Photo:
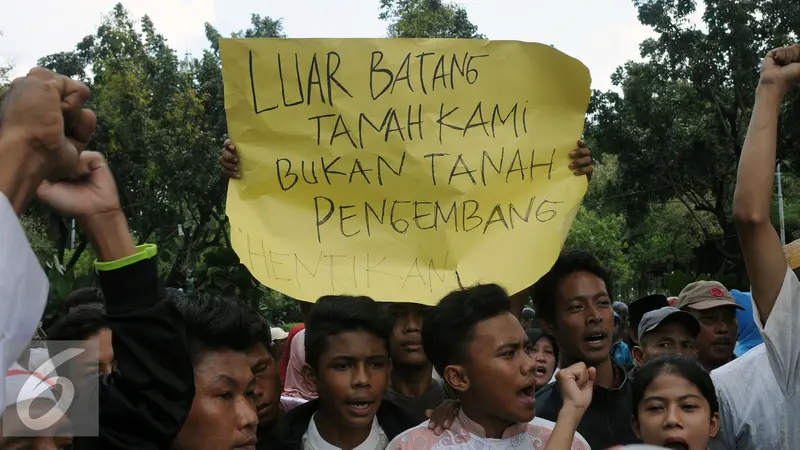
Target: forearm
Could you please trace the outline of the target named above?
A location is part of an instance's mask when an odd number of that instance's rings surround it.
[[[771,199],[773,192],[774,177],[776,162],[776,146],[779,111],[781,99],[778,93],[768,87],[762,87],[757,88],[756,99],[740,160],[734,202],[734,212],[737,222],[741,224],[769,223]]]
[[[94,250],[100,262],[117,261],[132,255],[137,252],[135,244],[129,230],[127,220],[122,212],[118,210],[117,211],[106,213],[102,215],[78,219],[81,227],[88,234]]]
[[[770,211],[776,161],[776,147],[779,111],[782,98],[780,94],[770,87],[761,85],[757,90],[754,108],[740,160],[736,191],[734,197],[734,214],[745,263],[751,284],[751,291],[761,319],[766,322],[773,308],[781,287],[786,269],[786,262],[779,238],[770,221]]]
[[[544,450],[568,450],[572,448],[572,444],[574,440],[577,428],[586,410],[572,408],[565,404],[559,412],[554,430],[547,442]]]
[[[21,214],[38,187],[45,178],[46,172],[46,165],[36,153],[28,151],[22,140],[10,134],[0,132],[0,158],[3,162],[0,166],[0,190],[6,197],[18,216]]]

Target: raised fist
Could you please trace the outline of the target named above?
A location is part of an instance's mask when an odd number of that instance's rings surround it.
[[[800,81],[800,44],[796,44],[791,46],[777,49],[770,51],[764,59],[762,63],[760,81],[760,86],[767,86],[776,88],[781,98],[786,95],[791,86]]]
[[[0,133],[12,136],[36,157],[40,158],[45,167],[45,175],[48,179],[57,180],[72,176],[77,166],[79,154],[86,146],[95,130],[96,118],[93,112],[83,107],[90,94],[88,87],[82,83],[54,73],[44,68],[33,68],[27,76],[16,79],[7,92],[0,107]]]

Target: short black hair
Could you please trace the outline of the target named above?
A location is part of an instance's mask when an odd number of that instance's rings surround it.
[[[593,274],[604,281],[608,295],[613,298],[613,288],[610,273],[592,254],[582,250],[564,249],[550,270],[531,287],[530,294],[533,300],[538,317],[551,323],[555,321],[556,302],[558,291],[563,280],[575,272],[588,272]]]
[[[189,351],[193,362],[197,363],[209,351],[231,350],[241,352],[246,352],[253,348],[258,342],[251,312],[234,302],[216,297],[199,294],[193,295],[171,295],[170,299],[184,317],[189,343]]]
[[[429,309],[424,318],[422,330],[422,341],[424,350],[428,360],[432,363],[439,374],[444,375],[444,370],[448,365],[461,363],[465,360],[468,346],[473,337],[475,325],[479,322],[510,312],[511,304],[507,292],[497,284],[481,284],[469,288],[461,289],[452,292],[439,301],[437,305]]]
[[[55,322],[46,332],[47,338],[53,340],[78,341],[86,340],[99,333],[102,329],[109,328],[109,324],[107,320],[100,309],[92,308],[80,308],[59,317]]]
[[[305,341],[306,363],[316,372],[318,368],[319,360],[328,348],[328,341],[330,337],[346,332],[363,331],[374,335],[383,340],[388,354],[389,350],[389,341],[392,330],[392,324],[383,308],[371,298],[363,296],[342,296],[324,296],[319,299],[311,310],[308,320],[305,325]]]
[[[711,414],[719,412],[719,403],[713,382],[708,372],[696,360],[683,356],[666,356],[651,361],[636,369],[632,387],[632,402],[633,417],[638,420],[638,407],[644,396],[646,390],[657,377],[664,374],[672,374],[683,378],[697,387],[703,397],[709,402]]]
[[[244,307],[253,335],[257,342],[263,344],[269,351],[273,343],[270,324],[260,315],[257,312],[250,308]]]
[[[74,291],[69,294],[65,302],[66,313],[77,308],[91,306],[104,306],[105,302],[102,292],[99,288],[93,287],[84,287],[86,288],[81,288]]]

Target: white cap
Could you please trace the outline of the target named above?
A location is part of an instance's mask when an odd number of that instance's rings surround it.
[[[283,340],[288,338],[288,334],[286,331],[279,327],[272,327],[271,330],[271,336],[273,341],[279,340]]]

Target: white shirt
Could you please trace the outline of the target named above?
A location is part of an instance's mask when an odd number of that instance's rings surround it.
[[[444,431],[440,436],[436,436],[428,427],[427,421],[400,434],[385,448],[389,450],[524,450],[539,450],[544,448],[555,427],[555,423],[536,416],[530,423],[521,423],[513,425],[504,431],[501,438],[487,438],[484,428],[467,417],[462,409],[449,429]],[[576,432],[570,450],[590,450],[590,446],[582,436]]]
[[[785,450],[800,450],[800,397],[798,391],[800,380],[800,281],[791,269],[787,267],[787,271],[780,291],[766,324],[762,323],[758,311],[754,305],[754,313],[755,321],[761,332],[766,347],[770,367],[784,398],[783,407],[783,419],[781,423],[781,448]]]
[[[738,358],[711,372],[711,376],[715,386],[720,406],[720,429],[716,437],[711,440],[709,446],[710,450],[758,450],[763,449],[776,450],[780,449],[780,434],[781,424],[784,418],[783,397],[775,377],[770,369],[767,352],[765,344],[760,344]]]
[[[323,439],[319,433],[315,423],[315,419],[316,413],[313,414],[307,429],[302,438],[302,444],[303,450],[340,450],[339,448],[332,445]],[[366,440],[352,450],[383,450],[387,447],[389,440],[381,428],[378,423],[377,418],[373,418],[371,431]]]
[[[800,449],[800,416],[795,412],[800,410],[800,399],[797,394],[800,370],[800,282],[788,267],[782,287],[765,327],[754,304],[754,317],[764,339],[764,344],[759,345],[735,360],[711,372],[720,402],[721,426],[719,435],[709,443],[712,450],[745,450],[772,449],[795,450]]]
[[[4,398],[3,389],[6,372],[20,356],[29,343],[39,323],[46,304],[49,287],[47,278],[31,248],[23,229],[13,209],[5,195],[0,192],[0,359],[3,363],[0,374],[0,398]],[[0,408],[0,415],[5,408],[4,403]]]

